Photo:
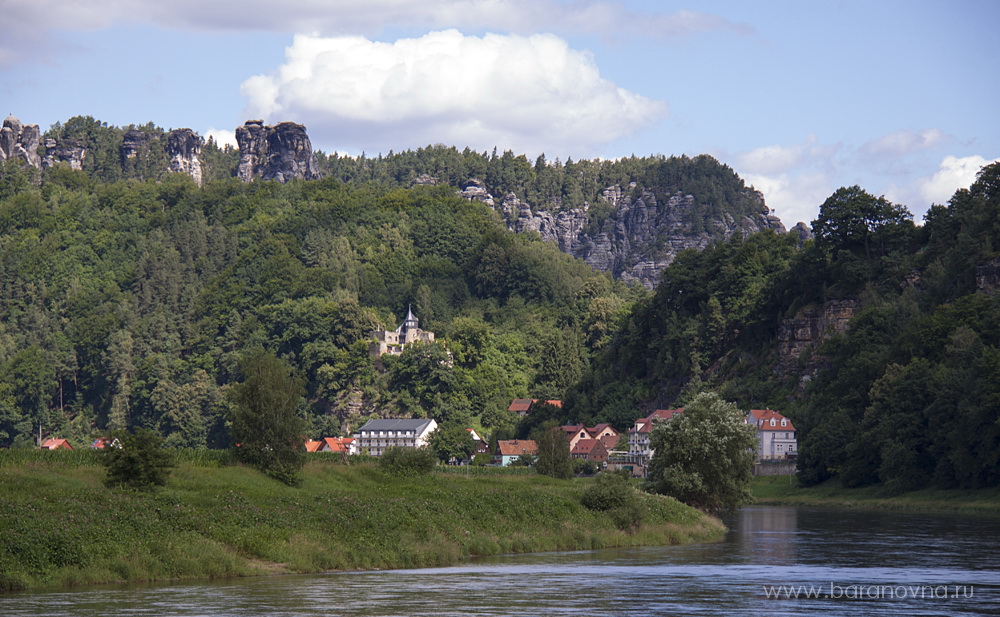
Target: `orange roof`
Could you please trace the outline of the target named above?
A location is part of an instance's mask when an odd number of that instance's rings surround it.
[[[563,407],[562,406],[562,401],[560,400],[546,400],[544,402],[559,408]]]
[[[341,437],[329,437],[323,439],[331,452],[349,452],[350,446],[354,440],[353,438]]]
[[[318,440],[307,440],[304,444],[305,448],[307,452],[317,452],[323,444],[325,442]]]
[[[501,440],[496,443],[500,456],[519,456],[523,454],[528,454],[533,455],[537,454],[538,447],[534,440]]]
[[[54,450],[61,449],[66,449],[71,450],[73,449],[68,440],[60,438],[48,438],[41,446],[42,449]]]
[[[759,430],[778,431],[792,431],[796,430],[791,421],[778,412],[769,409],[767,410],[753,410],[752,412],[758,420],[757,425]],[[770,421],[774,420],[773,427]],[[785,421],[785,425],[782,425],[782,421]]]

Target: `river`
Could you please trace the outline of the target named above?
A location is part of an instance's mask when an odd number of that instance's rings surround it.
[[[1000,518],[954,515],[818,510],[776,507],[750,507],[725,520],[732,530],[723,543],[684,546],[507,556],[479,560],[454,567],[244,579],[227,581],[122,587],[0,596],[0,614],[6,617],[183,616],[426,616],[482,617],[487,616],[814,615],[819,612],[840,615],[1000,615]]]

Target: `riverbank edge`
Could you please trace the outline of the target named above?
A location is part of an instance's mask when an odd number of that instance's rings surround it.
[[[843,488],[837,480],[831,480],[813,487],[799,487],[792,476],[760,476],[754,478],[751,487],[756,505],[793,506],[832,509],[904,511],[934,513],[953,513],[1000,516],[1000,488],[973,490],[958,490],[924,489],[892,496],[882,487]]]
[[[256,576],[448,566],[477,557],[524,553],[666,545],[721,541],[727,530],[719,520],[665,497],[642,495],[647,519],[636,529],[619,530],[611,513],[589,511],[578,502],[589,480],[558,481],[540,476],[465,477],[437,472],[423,477],[390,477],[371,466],[306,465],[302,487],[288,488],[243,467],[207,468],[184,464],[176,469],[167,487],[151,493],[112,491],[102,486],[101,467],[32,465],[0,466],[0,536],[0,592],[59,590],[106,585],[220,579]]]

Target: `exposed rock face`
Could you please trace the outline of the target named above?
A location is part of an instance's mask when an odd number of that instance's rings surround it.
[[[680,193],[658,198],[652,190],[642,190],[634,183],[625,188],[613,185],[602,192],[602,201],[613,208],[612,212],[595,216],[590,205],[585,203],[579,207],[552,212],[542,209],[534,210],[512,193],[508,193],[498,205],[479,180],[470,180],[460,194],[465,198],[483,202],[497,210],[505,220],[508,228],[518,232],[537,232],[544,240],[556,242],[561,250],[582,259],[597,269],[610,272],[621,280],[638,282],[651,290],[659,281],[660,274],[680,251],[690,248],[703,248],[713,242],[728,238],[737,233],[745,235],[772,228],[784,234],[785,229],[778,218],[770,214],[758,192],[749,196],[759,202],[758,213],[737,219],[727,213],[720,219],[707,220],[693,196]]]
[[[799,372],[807,379],[816,373],[822,365],[822,358],[814,354],[818,345],[831,336],[845,332],[859,307],[858,301],[851,299],[829,300],[821,306],[814,305],[800,311],[796,317],[784,320],[778,330],[778,343],[779,361],[775,370],[780,373]],[[804,356],[807,363],[802,367],[798,366],[799,360]]]
[[[200,187],[203,179],[200,156],[203,139],[189,128],[173,129],[169,134],[167,139],[166,152],[169,160],[168,165],[168,171],[187,174],[191,176]]]
[[[976,279],[977,291],[990,294],[1000,290],[1000,259],[996,259],[976,267]]]
[[[127,160],[138,158],[145,158],[149,154],[151,143],[159,139],[158,135],[135,129],[130,129],[124,132],[122,145],[120,147],[120,154],[124,166]]]
[[[315,179],[319,177],[317,162],[304,126],[290,122],[283,122],[273,126],[266,126],[260,120],[251,120],[236,129],[236,137],[240,150],[240,160],[237,172],[238,177],[244,182],[250,182],[256,178],[284,182],[294,179]]]
[[[41,167],[41,158],[38,153],[40,141],[40,132],[37,124],[23,125],[17,117],[10,116],[3,121],[2,129],[0,127],[0,162],[10,160],[20,159],[29,165],[37,168]]]
[[[814,234],[812,232],[810,227],[804,222],[798,222],[793,228],[789,230],[789,233],[797,234],[798,240],[798,245],[801,247],[805,242],[814,238]]]
[[[71,169],[78,170],[82,170],[86,151],[85,147],[79,140],[71,139],[65,139],[58,142],[54,139],[48,137],[45,141],[45,156],[42,161],[42,167],[45,169],[61,163],[67,163]]]

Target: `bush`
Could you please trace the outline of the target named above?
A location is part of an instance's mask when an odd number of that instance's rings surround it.
[[[612,519],[617,527],[624,531],[633,531],[637,529],[646,515],[646,509],[642,496],[631,484],[626,475],[606,472],[599,475],[594,483],[585,490],[581,500],[582,505],[591,510],[606,512]]]
[[[573,473],[577,475],[592,475],[597,472],[597,467],[595,463],[587,459],[575,458],[577,459],[573,459]]]
[[[111,444],[103,451],[101,460],[106,468],[105,484],[112,488],[123,488],[146,489],[165,485],[174,464],[173,455],[162,447],[162,438],[153,431],[146,429],[139,429],[134,433],[119,431],[112,434]]]
[[[382,470],[395,475],[416,475],[429,473],[437,463],[437,457],[433,450],[427,447],[415,448],[393,446],[386,449],[378,460],[378,467]]]

